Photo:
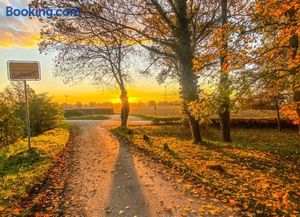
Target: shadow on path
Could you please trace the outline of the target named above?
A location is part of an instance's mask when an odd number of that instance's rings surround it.
[[[108,211],[107,216],[111,216],[115,217],[124,212],[123,216],[134,217],[134,216],[141,217],[150,217],[149,205],[147,204],[142,191],[140,187],[139,179],[136,172],[132,154],[128,150],[128,146],[124,144],[120,144],[118,158],[114,170],[113,181],[111,186],[109,199],[107,211]]]

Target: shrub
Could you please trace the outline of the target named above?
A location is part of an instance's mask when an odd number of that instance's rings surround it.
[[[18,138],[20,138],[24,133],[24,124],[22,120],[20,118],[16,116],[16,112],[14,110],[12,111],[8,110],[8,107],[4,104],[3,103],[0,107],[0,117],[1,115],[0,122],[0,144],[5,145],[7,145],[16,142]]]
[[[25,110],[24,87],[21,82],[14,82],[2,92],[0,92],[0,146],[7,145],[16,142],[20,138],[26,135],[25,132]],[[32,135],[37,135],[51,129],[55,128],[62,123],[63,119],[63,111],[57,103],[53,102],[51,98],[45,94],[35,94],[34,90],[28,87],[28,91],[30,107],[30,113],[31,127]]]
[[[59,126],[63,122],[64,118],[64,113],[60,106],[57,103],[53,102],[51,98],[45,94],[38,94],[33,97],[30,101],[30,109],[31,117],[30,115],[32,135],[37,135],[42,133],[48,130],[53,129]]]
[[[246,128],[277,128],[277,122],[276,118],[231,118],[230,123],[231,127]],[[295,124],[294,126],[292,122],[292,121],[286,119],[282,119],[281,122],[282,127],[285,128],[296,128]],[[220,125],[219,118],[211,118],[212,125],[214,126],[218,126]]]

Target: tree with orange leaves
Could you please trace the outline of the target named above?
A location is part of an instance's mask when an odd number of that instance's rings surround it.
[[[253,57],[253,64],[259,66],[260,70],[259,70],[262,77],[272,77],[275,73],[277,78],[283,79],[289,81],[291,90],[293,94],[293,102],[289,105],[285,105],[282,112],[292,119],[295,124],[300,124],[300,102],[299,96],[300,88],[300,72],[299,74],[300,64],[299,39],[300,35],[300,3],[296,0],[269,0],[265,1],[261,0],[254,1],[251,13],[253,26],[249,30],[255,37],[260,39],[256,44],[256,46],[252,53]],[[300,125],[299,126],[299,134],[300,132]]]

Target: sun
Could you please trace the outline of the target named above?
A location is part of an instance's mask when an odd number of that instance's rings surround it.
[[[137,97],[130,97],[128,98],[129,102],[130,103],[134,103],[138,102],[139,98]],[[121,102],[120,98],[114,98],[110,101],[115,104],[121,103]]]

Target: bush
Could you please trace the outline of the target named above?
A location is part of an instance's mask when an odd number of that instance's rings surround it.
[[[59,126],[63,122],[64,118],[64,113],[60,106],[57,103],[53,102],[51,98],[45,94],[38,94],[33,97],[33,99],[30,99],[30,117],[32,134],[37,135],[42,133],[48,130],[53,129]]]
[[[0,146],[7,145],[16,142],[20,138],[26,135],[25,120],[25,110],[24,87],[21,82],[14,82],[2,92],[0,92]],[[51,129],[55,128],[62,123],[63,119],[63,111],[57,103],[53,102],[51,98],[45,94],[35,94],[34,90],[28,87],[28,91],[30,107],[30,113],[31,127],[32,135],[37,135]]]
[[[276,118],[231,118],[230,123],[231,127],[246,128],[277,128],[277,122]],[[292,121],[286,119],[282,119],[281,122],[281,126],[284,128],[296,128],[296,125],[293,125]],[[215,126],[220,126],[219,118],[211,118],[212,125]]]
[[[0,117],[1,115],[0,124],[0,144],[7,145],[16,142],[18,138],[20,138],[24,133],[24,125],[23,120],[16,116],[16,111],[12,110],[9,110],[9,107],[4,104],[0,104]]]

